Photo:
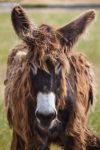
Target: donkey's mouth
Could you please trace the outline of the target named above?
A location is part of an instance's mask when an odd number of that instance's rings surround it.
[[[40,122],[40,126],[43,128],[47,128],[47,130],[50,126],[51,122],[46,122],[48,121],[44,120]]]
[[[37,123],[38,127],[42,129],[43,130],[49,130],[50,126],[51,126],[52,122],[49,122],[45,120],[41,121],[37,119]]]
[[[40,129],[44,130],[48,130],[49,131],[58,126],[59,123],[60,125],[60,122],[57,118],[55,119],[50,122],[48,122],[45,120],[42,122],[39,121],[41,120],[37,120],[38,126]]]

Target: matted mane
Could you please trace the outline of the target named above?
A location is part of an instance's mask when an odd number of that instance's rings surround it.
[[[34,31],[34,38],[28,37],[25,39],[26,43],[24,42],[21,44],[16,46],[11,53],[8,58],[8,65],[7,78],[5,84],[7,84],[8,86],[6,86],[6,98],[4,98],[8,101],[6,102],[11,101],[11,97],[12,97],[12,101],[16,99],[16,101],[22,102],[22,106],[24,101],[28,101],[27,100],[30,95],[34,102],[34,92],[31,84],[30,77],[30,62],[31,62],[37,66],[39,68],[48,72],[49,72],[46,62],[48,60],[54,65],[59,61],[62,65],[62,71],[61,75],[62,75],[60,86],[60,95],[58,96],[60,105],[59,103],[58,105],[62,108],[64,104],[63,100],[67,90],[66,85],[66,79],[65,77],[69,69],[69,64],[66,55],[64,51],[64,48],[59,45],[57,35],[53,30],[53,28],[42,25],[38,30]],[[9,87],[9,83],[12,83],[12,86],[10,86]],[[10,100],[9,98],[10,96]],[[62,102],[61,100],[62,98]]]
[[[52,32],[42,32],[41,29],[45,26],[41,26],[39,30],[34,33],[34,38],[30,38],[26,41],[28,45],[24,43],[21,44],[17,46],[9,56],[8,61],[8,66],[7,79],[10,79],[5,82],[8,82],[6,88],[6,97],[7,105],[13,106],[10,104],[13,100],[15,104],[16,105],[15,101],[19,103],[19,108],[15,110],[21,112],[21,108],[23,108],[23,113],[26,114],[26,124],[28,123],[27,118],[28,120],[27,111],[28,111],[27,104],[28,99],[30,96],[33,100],[33,103],[35,99],[34,94],[34,90],[31,84],[30,77],[30,62],[34,63],[34,64],[48,72],[46,64],[46,60],[48,59],[55,65],[56,61],[60,61],[63,67],[62,70],[62,75],[60,83],[60,95],[58,95],[59,102],[58,107],[63,108],[64,106],[64,97],[66,94],[67,88],[66,84],[66,80],[70,80],[68,78],[69,74],[71,77],[70,68],[74,69],[73,70],[73,73],[75,85],[73,88],[70,82],[67,82],[70,84],[72,91],[76,93],[76,100],[74,109],[75,109],[73,116],[71,120],[68,125],[68,130],[69,134],[73,134],[75,136],[73,132],[77,132],[76,138],[80,139],[79,134],[81,137],[82,141],[84,141],[84,136],[83,127],[80,129],[81,124],[85,121],[85,115],[86,115],[84,110],[87,106],[87,109],[86,114],[87,112],[89,107],[93,102],[93,79],[90,69],[91,71],[91,67],[90,65],[83,54],[71,51],[66,52],[64,47],[60,47],[57,37],[57,35],[51,30]],[[12,121],[11,123],[12,117],[11,112],[9,112],[8,121],[9,119],[9,123],[12,127]],[[85,94],[90,90],[90,96]],[[88,99],[90,101],[84,101],[84,99]],[[12,86],[9,86],[9,82],[11,84],[12,82]],[[80,132],[83,132],[83,134],[80,134]],[[47,28],[51,29],[50,27]],[[88,107],[87,105],[88,102]],[[53,36],[52,35],[53,32]]]

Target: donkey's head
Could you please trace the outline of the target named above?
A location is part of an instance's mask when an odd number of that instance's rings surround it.
[[[48,127],[53,126],[54,123],[57,119],[57,110],[60,108],[57,106],[64,104],[64,97],[66,94],[66,82],[65,75],[68,70],[68,66],[66,54],[72,47],[79,37],[85,30],[87,26],[94,19],[95,15],[94,11],[91,10],[86,12],[80,16],[76,19],[65,26],[59,29],[55,30],[51,27],[47,25],[43,25],[37,28],[31,23],[24,11],[20,6],[16,6],[12,11],[12,23],[16,33],[26,44],[28,48],[27,58],[29,63],[30,71],[30,77],[36,99],[36,108],[35,113],[38,123],[43,127]]]

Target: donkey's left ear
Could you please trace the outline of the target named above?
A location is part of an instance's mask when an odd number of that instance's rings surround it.
[[[22,39],[27,35],[30,34],[32,29],[31,24],[26,14],[22,8],[22,7],[18,5],[19,6],[15,6],[12,11],[11,16],[13,26],[15,31],[18,36]]]
[[[94,10],[90,10],[86,12],[77,18],[73,21],[69,23],[63,27],[57,30],[65,39],[66,41],[66,43],[69,49],[73,46],[78,39],[81,34],[84,33],[84,32],[86,28],[92,21],[95,17],[95,12]]]

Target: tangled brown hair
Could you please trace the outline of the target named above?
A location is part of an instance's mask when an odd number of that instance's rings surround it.
[[[88,147],[88,139],[90,139],[92,143],[96,143],[91,140],[93,136],[97,139],[94,135],[87,132],[86,123],[87,114],[91,104],[93,104],[94,98],[94,87],[93,80],[94,78],[92,72],[91,66],[84,55],[80,53],[72,51],[72,47],[79,37],[84,31],[88,24],[94,19],[95,15],[94,11],[89,11],[83,14],[78,18],[67,25],[57,30],[47,25],[42,25],[38,28],[33,27],[24,11],[20,6],[16,6],[12,11],[12,22],[15,30],[17,34],[23,41],[23,42],[15,47],[11,52],[8,57],[7,67],[7,71],[5,83],[5,102],[7,110],[7,116],[9,123],[10,127],[13,128],[13,138],[11,148],[11,150],[18,150],[18,148],[21,150],[30,150],[34,148],[34,150],[38,150],[41,144],[45,144],[42,138],[37,134],[36,127],[35,115],[34,110],[31,110],[31,106],[35,104],[36,99],[33,86],[30,77],[30,62],[37,67],[49,72],[46,61],[48,61],[55,66],[58,61],[62,65],[60,85],[59,88],[59,93],[57,96],[58,102],[57,106],[57,110],[63,110],[67,105],[65,102],[65,96],[67,96],[68,86],[69,86],[73,95],[75,99],[73,110],[71,114],[70,118],[65,128],[64,137],[68,136],[69,137],[73,137],[74,141],[74,145],[70,144],[66,145],[74,150],[82,150],[85,146],[89,150],[90,142]],[[93,147],[98,147],[99,144],[93,144]],[[29,106],[30,97],[32,101]]]

